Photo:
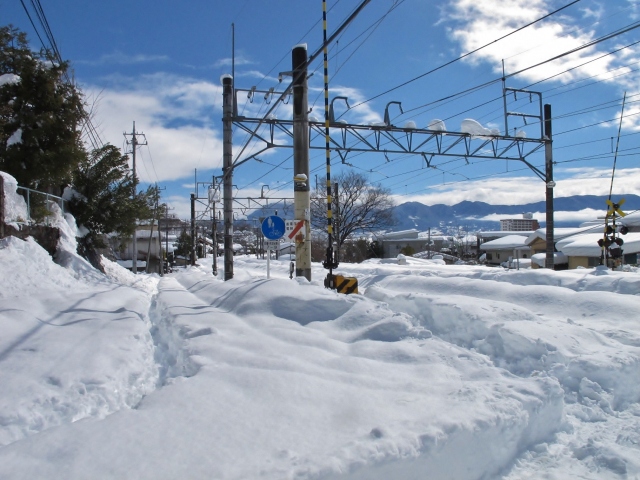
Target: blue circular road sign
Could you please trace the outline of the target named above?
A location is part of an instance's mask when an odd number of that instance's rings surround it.
[[[261,226],[262,232],[265,237],[270,240],[277,240],[284,236],[285,230],[285,223],[283,219],[277,216],[273,215],[264,219]]]

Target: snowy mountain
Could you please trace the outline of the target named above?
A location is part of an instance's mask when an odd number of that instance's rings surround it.
[[[394,231],[414,229],[425,231],[431,228],[444,229],[445,226],[460,227],[469,232],[484,230],[500,230],[499,218],[506,218],[510,217],[521,218],[523,213],[534,213],[541,226],[544,226],[546,206],[544,201],[520,205],[494,205],[482,202],[464,201],[451,206],[442,204],[428,205],[417,202],[407,202],[394,207],[395,217],[398,223],[393,227]],[[607,196],[586,195],[582,196],[562,197],[554,199],[554,211],[563,213],[556,216],[555,223],[556,227],[577,227],[583,222],[605,214]],[[249,219],[256,219],[277,213],[283,218],[293,219],[293,205],[280,203],[274,203],[262,211],[255,211],[248,216]],[[640,196],[629,194],[615,196],[614,200],[625,198],[623,210],[629,212],[640,210]]]
[[[463,227],[468,231],[483,230],[499,230],[499,220],[483,220],[489,216],[500,216],[504,218],[512,217],[521,218],[522,213],[539,213],[536,217],[544,227],[546,206],[544,201],[521,205],[493,205],[482,202],[471,202],[465,201],[451,206],[441,204],[428,206],[417,202],[408,202],[395,207],[395,215],[398,223],[394,229],[402,230],[415,228],[422,231],[432,228],[437,228],[442,225],[451,225]],[[606,201],[608,197],[591,195],[554,198],[554,211],[559,212],[578,212],[592,209],[594,214],[599,214],[603,216],[606,212]],[[640,195],[616,195],[616,199],[625,197],[624,211],[629,212],[640,209]],[[583,220],[577,216],[573,219],[563,220],[568,215],[563,215],[561,219],[556,218],[555,223],[556,227],[577,227]]]

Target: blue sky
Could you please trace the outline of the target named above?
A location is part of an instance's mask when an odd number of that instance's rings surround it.
[[[566,5],[572,0],[438,0],[373,0],[329,49],[330,97],[348,96],[352,110],[338,112],[351,123],[362,124],[382,121],[387,102],[401,101],[404,115],[393,104],[390,109],[392,124],[402,126],[411,120],[424,129],[432,119],[443,119],[449,131],[460,131],[462,119],[471,118],[504,134],[502,87],[499,81],[464,96],[457,93],[501,78],[503,61],[508,87],[538,91],[553,111],[555,196],[609,193],[623,93],[627,96],[612,194],[640,194],[640,166],[638,160],[640,134],[640,43],[640,27],[640,2],[636,0],[582,0],[500,41],[492,42]],[[227,1],[151,2],[57,0],[40,2],[63,59],[70,60],[75,78],[92,106],[94,123],[103,141],[124,147],[123,131],[130,132],[134,120],[149,144],[139,149],[139,175],[144,184],[156,182],[164,188],[163,197],[180,217],[188,217],[189,194],[194,191],[195,168],[200,183],[222,173],[222,100],[220,75],[231,72],[232,22],[235,26],[235,86],[240,89],[283,89],[277,74],[291,69],[291,47],[304,42],[313,53],[322,43],[321,0]],[[545,185],[523,162],[436,157],[428,169],[421,156],[353,155],[344,166],[334,153],[333,175],[352,167],[392,190],[398,204],[408,201],[453,204],[463,200],[515,204],[544,200]],[[239,196],[259,197],[262,190],[273,197],[292,197],[292,162],[290,149],[273,149],[235,169],[234,180]],[[41,46],[20,1],[0,0],[2,24],[11,23],[27,33],[34,48]],[[314,116],[323,119],[322,56],[311,67],[309,102]],[[360,0],[328,0],[328,29],[330,35],[359,4]],[[243,93],[238,95],[238,109],[242,115],[260,117],[270,106],[258,95],[251,104]],[[311,180],[324,178],[324,152],[311,151]],[[509,100],[508,110],[528,113],[532,107],[527,97]],[[562,54],[625,28],[633,29],[570,55]],[[247,138],[237,127],[234,131],[234,150],[237,155]],[[535,137],[537,125],[524,126],[512,117],[509,124]],[[276,109],[277,118],[291,118],[290,103]],[[490,43],[479,51],[427,75],[432,70]],[[545,159],[542,150],[528,159],[541,168]],[[245,154],[259,147],[250,144]],[[23,2],[33,15],[30,1]]]

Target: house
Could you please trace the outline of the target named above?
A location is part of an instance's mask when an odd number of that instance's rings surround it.
[[[516,232],[510,231],[501,231],[481,231],[476,234],[481,250],[481,245],[486,242],[502,238],[511,235],[528,236],[534,233],[534,231],[520,231]]]
[[[480,250],[485,252],[484,254],[487,264],[492,265],[500,265],[513,259],[525,259],[530,258],[531,252],[530,248],[526,243],[529,236],[510,234],[484,243],[480,245]]]
[[[556,249],[567,256],[570,269],[581,267],[587,268],[600,265],[602,250],[598,243],[598,241],[603,239],[603,233],[586,233],[568,237],[556,242]],[[640,251],[640,231],[627,233],[629,234],[619,236],[623,240],[622,251],[622,256],[621,260],[623,264],[637,264]]]
[[[157,228],[151,229],[150,225],[138,226],[136,232],[136,251],[137,249],[136,263],[137,269],[145,268],[146,272],[160,272],[160,256],[162,253],[159,233]],[[132,268],[133,252],[133,242],[131,238],[128,241],[121,245],[119,249],[120,263],[127,268]],[[148,268],[146,264],[147,259],[149,263]]]
[[[561,269],[563,264],[569,269],[594,267],[600,265],[602,253],[598,241],[603,239],[604,229],[604,218],[584,223],[578,228],[554,228],[554,243],[555,247],[554,262],[556,269]],[[640,247],[637,243],[640,235],[640,214],[631,214],[619,220],[619,224],[625,227],[630,232],[619,236],[623,241],[621,263],[626,264],[637,264],[637,255],[640,251]],[[527,243],[532,251],[532,268],[544,268],[546,259],[546,229],[542,228],[530,235]]]
[[[396,258],[399,253],[408,253],[409,249],[413,253],[425,251],[427,247],[428,239],[419,236],[419,231],[415,229],[411,229],[397,232],[386,233],[378,237],[382,245],[383,251],[383,258]]]
[[[546,228],[540,228],[528,236],[527,245],[531,248],[532,268],[545,268],[546,264],[546,250],[547,244],[546,233]],[[556,242],[565,238],[586,233],[592,233],[596,229],[602,229],[602,225],[593,226],[593,224],[576,228],[554,228],[554,245],[556,245]],[[556,251],[554,254],[554,269],[561,270],[571,268],[568,263],[568,258],[565,254]],[[554,246],[554,250],[558,249]]]

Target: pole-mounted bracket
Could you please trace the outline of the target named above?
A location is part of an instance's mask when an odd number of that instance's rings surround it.
[[[391,101],[386,105],[384,117],[384,123],[387,125],[391,125],[389,113],[389,106],[393,104],[397,104],[399,106],[400,112],[402,115],[404,113],[402,108],[401,106],[401,102],[397,101]]]
[[[337,96],[332,99],[330,104],[329,111],[329,119],[330,123],[335,123],[336,119],[335,120],[334,101],[337,100],[344,100],[346,104],[347,108],[348,111],[350,108],[348,101],[348,97],[344,96]]]

